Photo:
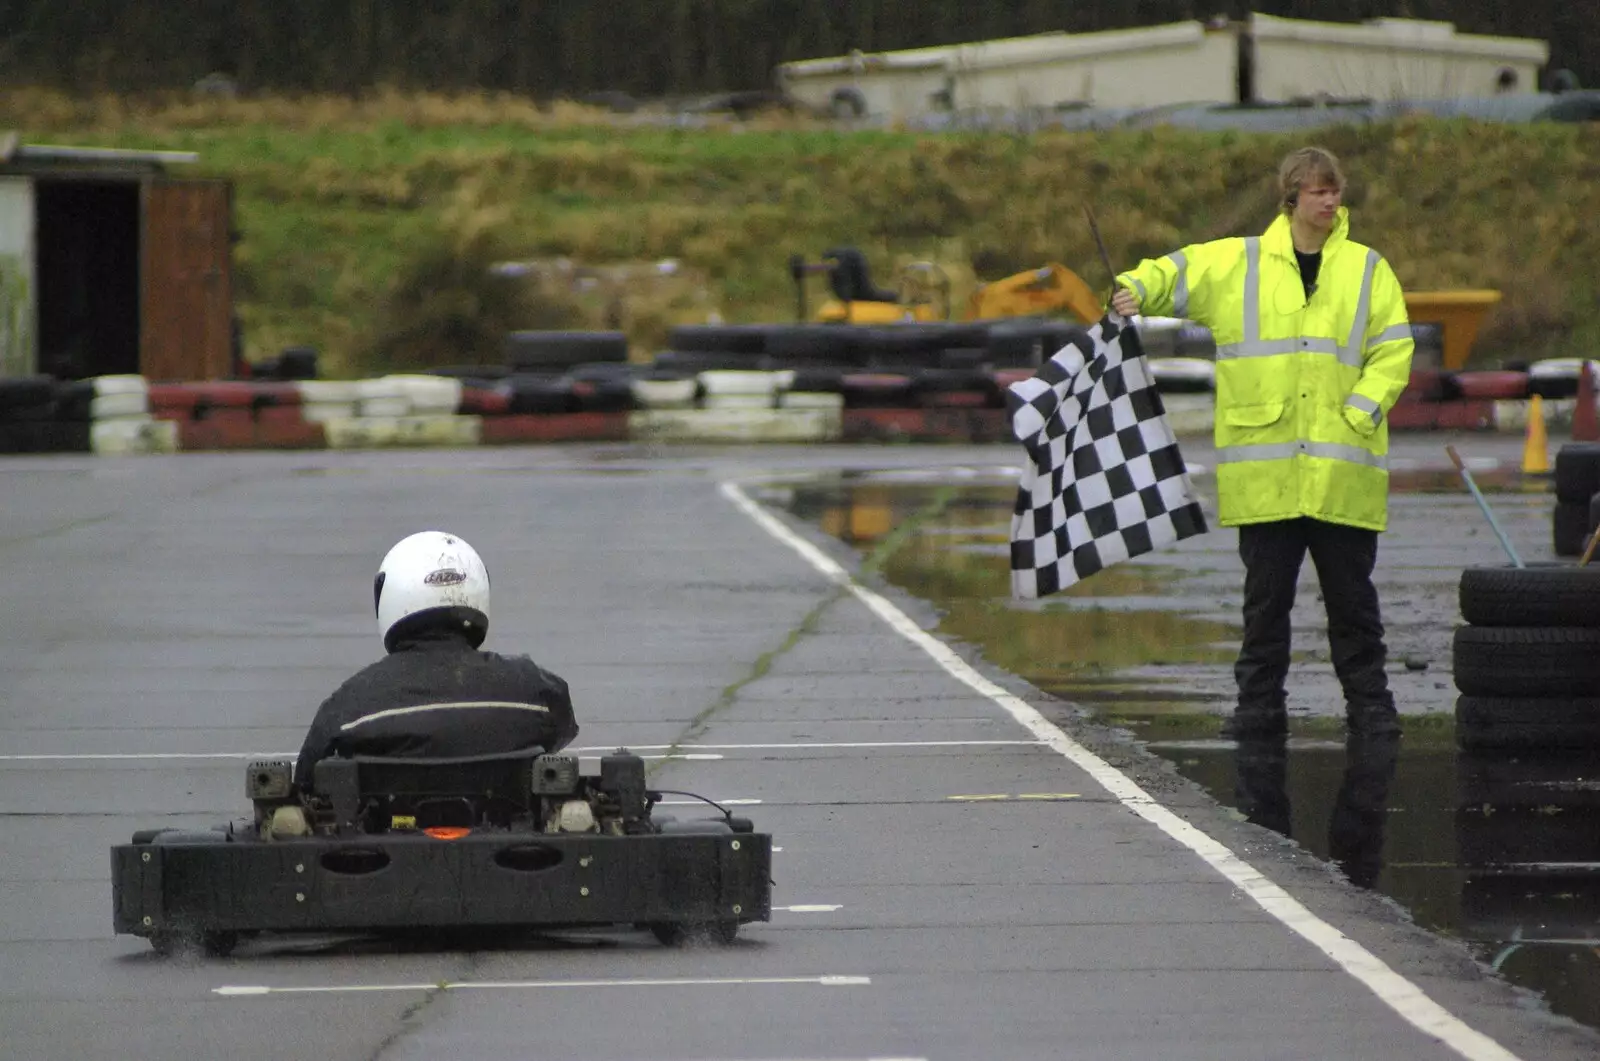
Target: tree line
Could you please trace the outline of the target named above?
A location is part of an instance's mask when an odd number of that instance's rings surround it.
[[[1600,4],[1562,0],[1218,0],[789,0],[431,0],[427,3],[374,0],[12,0],[0,3],[0,84],[130,92],[188,88],[212,73],[246,93],[295,92],[358,93],[377,86],[440,91],[479,89],[550,98],[609,91],[652,97],[772,88],[775,65],[793,59],[928,46],[1053,31],[1086,32],[1222,16],[1245,18],[1251,12],[1340,23],[1392,15],[1455,22],[1458,32],[1537,38],[1551,46],[1550,70],[1570,69],[1583,86],[1600,86]]]

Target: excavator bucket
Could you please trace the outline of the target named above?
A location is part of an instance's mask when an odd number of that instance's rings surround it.
[[[969,302],[966,318],[972,320],[1041,315],[1066,310],[1088,325],[1099,321],[1104,313],[1102,302],[1077,274],[1060,263],[1049,263],[1045,266],[983,284],[975,290]]]

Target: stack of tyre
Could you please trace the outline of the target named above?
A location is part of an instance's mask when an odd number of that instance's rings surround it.
[[[1466,624],[1456,628],[1453,647],[1454,677],[1459,695],[1455,709],[1457,742],[1465,749],[1600,749],[1600,567],[1550,563],[1524,567],[1486,566],[1465,568],[1459,584],[1460,611]]]
[[[625,411],[635,407],[635,380],[649,367],[629,364],[627,336],[618,331],[525,330],[508,333],[504,340],[505,364],[498,366],[474,365],[436,367],[429,372],[462,380],[464,407],[467,411],[524,414]]]
[[[1578,556],[1582,554],[1589,538],[1600,523],[1600,443],[1580,442],[1563,444],[1558,451],[1554,468],[1554,484],[1556,502],[1552,516],[1553,547],[1557,556]]]
[[[41,376],[0,379],[0,453],[43,452],[62,448],[55,436],[61,432],[55,421],[57,386],[53,377]]]
[[[0,380],[0,453],[87,452],[95,448],[97,441],[139,432],[150,420],[147,382],[138,375],[118,374],[75,380],[60,380],[41,374]]]

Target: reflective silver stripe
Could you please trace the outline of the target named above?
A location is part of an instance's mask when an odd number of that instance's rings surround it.
[[[1409,323],[1402,323],[1385,329],[1367,342],[1368,349],[1384,343],[1396,340],[1413,338],[1413,334]]]
[[[1177,270],[1173,313],[1174,317],[1183,318],[1187,316],[1187,306],[1189,295],[1189,286],[1186,273],[1187,266],[1186,257],[1181,251],[1176,251],[1167,256],[1169,260],[1173,262]]]
[[[1242,333],[1244,345],[1256,342],[1260,339],[1259,311],[1260,253],[1260,244],[1259,237],[1247,237],[1245,241],[1247,270],[1244,288],[1243,326]]]
[[[1144,285],[1137,279],[1130,277],[1129,280],[1137,291],[1141,304],[1147,300],[1147,291]]]
[[[1216,462],[1220,464],[1288,459],[1300,455],[1343,461],[1383,469],[1387,468],[1387,456],[1369,452],[1358,447],[1336,443],[1290,442],[1284,443],[1223,447],[1216,451]]]
[[[1262,340],[1217,345],[1216,360],[1299,353],[1303,352],[1339,355],[1343,350],[1335,340],[1324,338]]]
[[[1363,277],[1353,323],[1347,344],[1347,352],[1340,357],[1342,362],[1360,367],[1363,363],[1366,347],[1365,336],[1370,316],[1373,279],[1379,256],[1375,250],[1369,249],[1366,258]]]
[[[387,709],[363,716],[340,726],[341,731],[346,731],[366,723],[399,716],[437,710],[476,709],[509,709],[548,713],[547,706],[520,702],[482,701],[480,702],[448,702]]]
[[[1382,413],[1378,403],[1362,395],[1353,394],[1346,400],[1345,405],[1358,410],[1368,415],[1375,426],[1382,422]]]

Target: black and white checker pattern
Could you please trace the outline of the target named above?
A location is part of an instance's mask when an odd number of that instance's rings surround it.
[[[1010,385],[1007,399],[1013,431],[1030,458],[1022,470],[1011,529],[1010,562],[1013,597],[1036,598],[1062,590],[1110,565],[1199,534],[1208,529],[1135,329],[1109,311],[1095,326],[1073,332],[1068,343],[1032,377]]]

